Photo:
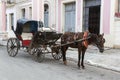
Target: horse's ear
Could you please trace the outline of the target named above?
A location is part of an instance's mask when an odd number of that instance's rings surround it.
[[[104,36],[104,33],[102,33],[102,36]]]
[[[90,33],[88,33],[88,36],[91,37],[93,35]]]

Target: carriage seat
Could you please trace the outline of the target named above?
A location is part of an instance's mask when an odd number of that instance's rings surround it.
[[[31,40],[33,36],[33,34],[31,33],[22,33],[21,37],[22,37],[23,40]]]
[[[50,28],[49,28],[41,27],[43,28],[39,28],[38,31],[48,32],[52,32],[54,31]]]

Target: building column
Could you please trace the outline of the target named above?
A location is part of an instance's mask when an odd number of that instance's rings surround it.
[[[61,20],[61,0],[58,0],[58,10],[57,8],[58,15],[58,19],[57,17],[58,21],[58,26],[57,24],[58,28],[57,27],[58,30],[56,31],[61,32],[62,31]]]
[[[1,32],[2,24],[2,14],[0,14],[0,32]],[[0,8],[1,10],[2,8],[2,2],[0,0]],[[2,11],[0,10],[0,13],[2,13]]]
[[[111,24],[110,20],[111,22],[110,18],[111,20],[111,0],[101,0],[101,5],[103,10],[102,13],[103,11],[102,16],[102,29],[104,29],[100,31],[102,31],[106,34],[110,34],[110,29],[111,25],[109,24]]]
[[[83,22],[82,24],[83,18],[83,0],[77,0],[76,3],[76,27],[75,31],[78,32],[82,32],[82,26]]]
[[[2,1],[1,7],[2,5],[2,11],[1,9],[2,13],[2,26],[1,27],[3,28],[1,28],[4,33],[6,30],[6,2]]]
[[[32,19],[35,20],[39,20],[44,21],[44,16],[43,18],[44,14],[44,0],[32,0]]]

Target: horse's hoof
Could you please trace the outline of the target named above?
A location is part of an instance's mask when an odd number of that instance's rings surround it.
[[[67,65],[67,61],[64,61],[64,65]]]
[[[80,67],[80,64],[78,62],[77,66]]]
[[[82,68],[78,67],[79,70],[82,70],[80,69]]]
[[[82,69],[85,69],[85,66],[82,66]]]

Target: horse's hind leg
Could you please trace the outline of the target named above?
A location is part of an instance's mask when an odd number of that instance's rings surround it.
[[[63,47],[61,48],[63,59],[64,64],[67,65],[66,56],[66,50],[69,48],[67,47]]]
[[[78,68],[80,68],[80,64],[81,54],[81,49],[78,49]]]

